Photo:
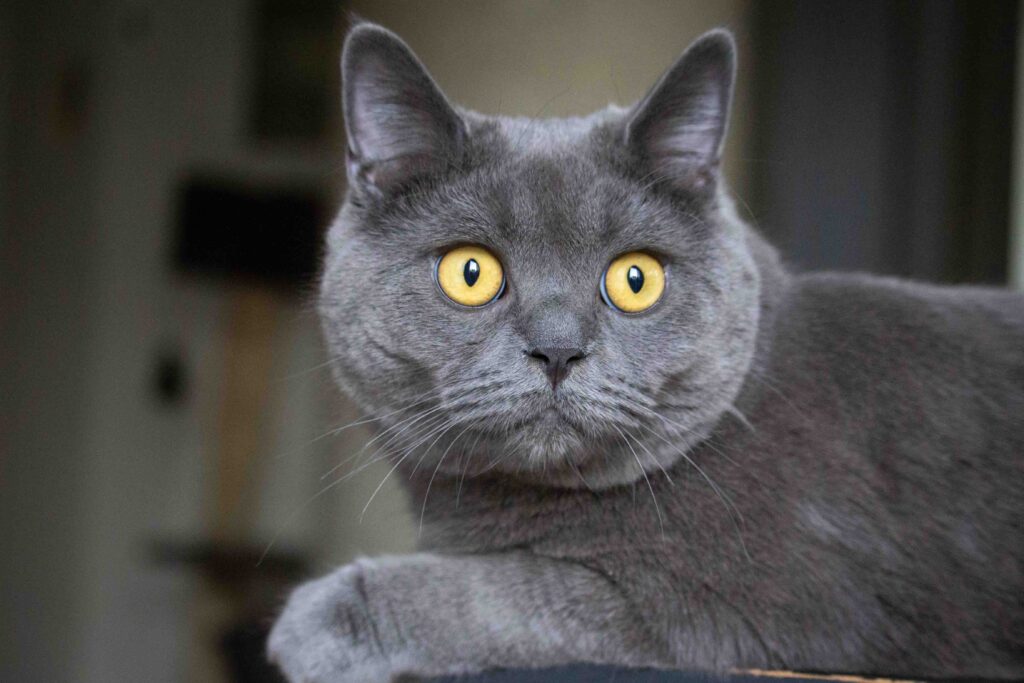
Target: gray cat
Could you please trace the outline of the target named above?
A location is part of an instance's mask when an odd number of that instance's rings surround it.
[[[416,511],[423,512],[422,553],[358,561],[295,590],[270,636],[269,653],[293,682],[356,682],[581,662],[719,671],[751,667],[924,676],[1024,677],[1024,297],[1006,291],[931,286],[861,275],[788,273],[766,241],[738,219],[720,176],[719,161],[734,77],[734,45],[729,33],[715,30],[696,41],[638,105],[560,121],[487,117],[451,106],[404,42],[380,27],[362,23],[349,34],[343,54],[344,106],[349,145],[349,193],[330,234],[319,305],[338,381],[378,422],[383,456],[409,484]]]

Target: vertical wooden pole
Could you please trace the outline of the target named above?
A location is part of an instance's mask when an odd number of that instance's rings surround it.
[[[215,541],[240,543],[248,539],[258,488],[259,457],[266,445],[267,436],[265,426],[268,415],[275,339],[283,305],[283,295],[266,288],[248,287],[235,290],[231,298],[224,359],[224,377],[219,425],[219,448],[213,485],[209,522],[210,533]]]
[[[219,443],[208,489],[207,528],[212,541],[226,549],[245,547],[251,533],[254,512],[258,507],[260,458],[266,455],[267,429],[274,363],[275,338],[285,307],[285,295],[268,288],[235,286],[229,296],[223,365],[223,376],[217,438]],[[244,613],[243,597],[204,576],[199,586],[192,618],[193,641],[200,646],[190,657],[187,680],[197,683],[223,683],[227,678],[222,655],[218,648],[224,630]]]

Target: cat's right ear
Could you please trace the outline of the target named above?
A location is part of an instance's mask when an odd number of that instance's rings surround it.
[[[374,195],[382,196],[399,189],[415,178],[442,171],[458,161],[465,136],[465,124],[408,46],[394,33],[371,23],[361,23],[351,30],[345,42],[342,58],[343,107],[348,148],[349,182]]]

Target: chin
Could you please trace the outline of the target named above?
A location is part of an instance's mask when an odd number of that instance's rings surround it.
[[[585,443],[583,435],[562,416],[554,411],[546,411],[537,420],[517,430],[508,439],[509,450],[515,452],[514,459],[507,464],[524,472],[544,471],[554,468],[568,467],[578,463],[584,457]]]
[[[561,488],[600,488],[633,480],[621,471],[609,478],[607,470],[615,469],[614,462],[618,457],[613,443],[608,439],[587,435],[581,427],[556,410],[546,412],[533,422],[517,429],[498,450],[505,449],[508,454],[494,470],[502,474],[525,482]],[[634,464],[631,478],[640,476]]]

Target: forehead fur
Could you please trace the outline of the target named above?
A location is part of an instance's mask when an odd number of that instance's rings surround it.
[[[691,198],[677,192],[669,196],[648,191],[655,178],[633,168],[622,138],[626,110],[613,106],[588,116],[562,119],[531,119],[519,117],[488,117],[472,112],[461,112],[469,124],[469,145],[465,164],[447,175],[429,180],[416,190],[364,217],[364,227],[406,242],[416,242],[431,250],[462,242],[480,243],[497,248],[509,246],[520,252],[533,247],[561,252],[561,256],[582,254],[598,247],[609,256],[631,249],[647,249],[669,256],[693,252],[706,224],[699,216],[700,209]]]
[[[591,137],[595,129],[601,127],[613,128],[623,134],[627,110],[614,104],[585,116],[561,118],[534,119],[526,117],[488,117],[463,109],[463,116],[473,130],[481,130],[490,127],[497,129],[506,142],[511,143],[507,149],[525,155],[574,150]]]

